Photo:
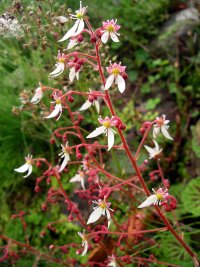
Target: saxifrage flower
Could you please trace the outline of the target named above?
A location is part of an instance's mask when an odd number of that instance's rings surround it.
[[[32,155],[27,154],[29,155],[26,157],[25,156],[26,163],[20,167],[15,169],[13,169],[17,172],[21,173],[28,172],[27,175],[23,176],[25,178],[29,176],[32,172],[33,167],[32,166]]]
[[[123,77],[123,75],[125,72],[126,66],[121,66],[121,63],[117,64],[117,63],[112,64],[110,61],[110,66],[106,68],[107,72],[110,74],[106,81],[104,90],[108,90],[111,86],[113,83],[117,84],[118,88],[121,93],[123,93],[125,89],[125,81]]]

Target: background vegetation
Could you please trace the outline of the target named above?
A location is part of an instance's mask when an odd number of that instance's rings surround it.
[[[170,192],[177,197],[179,206],[177,213],[181,229],[185,234],[185,238],[198,254],[200,250],[199,242],[200,236],[199,228],[200,206],[200,171],[198,163],[200,156],[200,122],[198,122],[200,93],[199,86],[200,82],[199,21],[193,13],[193,18],[176,21],[176,16],[192,7],[198,12],[200,8],[198,1],[164,0],[140,0],[136,1],[126,0],[117,0],[93,1],[85,0],[83,5],[89,5],[88,14],[92,23],[96,27],[102,26],[100,22],[113,18],[118,18],[118,22],[121,26],[119,44],[109,44],[110,55],[107,48],[102,48],[102,55],[105,65],[114,57],[125,65],[129,76],[128,87],[122,98],[113,93],[113,98],[122,121],[127,124],[127,139],[131,147],[135,148],[141,137],[139,131],[142,122],[147,119],[153,119],[160,114],[166,114],[171,121],[171,132],[175,139],[173,143],[161,143],[164,149],[167,160],[164,167],[165,171],[165,177],[170,180],[171,185]],[[26,220],[28,224],[28,234],[31,244],[46,252],[50,243],[61,245],[70,242],[76,237],[79,226],[70,222],[56,227],[56,234],[49,230],[44,239],[40,237],[40,231],[51,221],[58,219],[67,219],[67,215],[62,206],[52,206],[46,213],[42,213],[40,208],[46,196],[45,191],[45,184],[41,193],[35,194],[34,187],[37,173],[32,174],[30,178],[24,179],[12,170],[21,165],[26,154],[30,153],[36,156],[44,156],[53,162],[57,162],[60,143],[53,147],[49,142],[51,132],[59,125],[66,125],[68,121],[67,115],[55,125],[53,121],[44,121],[43,116],[48,109],[44,105],[40,105],[33,110],[20,112],[21,101],[19,97],[31,97],[39,82],[47,85],[65,89],[70,87],[66,77],[53,80],[48,78],[48,73],[52,71],[60,44],[55,41],[68,29],[66,25],[54,24],[52,18],[61,15],[69,16],[68,6],[73,10],[79,7],[78,1],[12,1],[11,5],[7,0],[1,1],[0,10],[1,14],[8,12],[15,15],[23,27],[24,35],[16,37],[0,35],[0,60],[1,84],[0,107],[0,148],[1,152],[0,169],[0,199],[1,203],[0,214],[1,223],[0,231],[12,238],[22,241],[22,227],[18,221],[10,219],[11,215],[23,210],[26,212]],[[144,251],[144,255],[154,254],[162,260],[188,267],[193,265],[187,256],[177,245],[170,234],[155,235],[155,241],[159,240],[160,248],[154,247]],[[129,171],[128,162],[124,162],[123,156],[113,153],[109,166],[116,174],[122,177]],[[97,77],[87,78],[93,74],[88,68],[76,86],[86,90],[91,86],[96,88],[98,81]],[[27,255],[15,263],[3,263],[2,266],[32,266],[36,260],[33,256]],[[119,220],[128,212],[125,205],[117,203]],[[76,255],[76,250],[72,248],[70,254],[81,262],[87,261]],[[92,123],[95,116],[93,110],[87,121],[87,125]],[[77,98],[72,108],[77,108],[81,105],[82,101]],[[42,260],[38,259],[37,266],[50,266]],[[71,177],[76,171],[75,167],[67,176]],[[67,191],[72,187],[66,182],[65,187]],[[86,44],[82,44],[83,49],[89,49]],[[76,244],[81,242],[78,235]],[[146,155],[140,155],[143,160]],[[48,107],[50,103],[45,100]],[[120,156],[120,162],[116,159]]]

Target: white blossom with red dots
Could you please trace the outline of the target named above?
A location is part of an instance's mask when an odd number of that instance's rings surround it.
[[[76,36],[80,34],[83,30],[85,25],[84,20],[84,16],[86,12],[87,8],[88,7],[82,7],[82,1],[80,1],[80,6],[79,10],[76,10],[76,14],[75,15],[71,14],[71,18],[76,20],[75,24],[73,26],[58,42],[60,42],[64,41],[73,36]]]
[[[154,159],[158,158],[161,152],[162,152],[162,148],[160,149],[158,144],[154,139],[153,141],[155,145],[155,146],[156,147],[152,148],[148,146],[144,145],[145,149],[148,151],[149,155],[149,159],[155,158]]]
[[[58,55],[57,57],[58,63],[55,64],[56,68],[56,69],[48,75],[51,77],[56,77],[60,75],[65,69],[65,62],[67,57],[64,53],[60,53],[60,51],[58,51]]]
[[[81,256],[83,256],[87,253],[88,249],[88,242],[85,236],[85,231],[82,232],[84,233],[78,232],[78,234],[81,238],[82,240],[82,244],[83,250]]]
[[[165,138],[172,140],[174,139],[170,136],[170,135],[168,131],[169,125],[167,124],[171,121],[167,120],[166,119],[166,115],[163,114],[161,117],[157,117],[156,120],[156,124],[153,125],[154,129],[153,130],[153,135],[154,139],[155,139],[157,135],[161,132]]]
[[[104,90],[108,90],[114,82],[117,85],[120,92],[123,93],[125,89],[125,81],[123,77],[123,75],[125,72],[126,66],[121,66],[121,63],[117,64],[117,63],[112,64],[110,61],[110,66],[106,68],[107,72],[111,75],[107,78]]]
[[[147,198],[138,208],[142,208],[152,205],[159,205],[166,200],[167,200],[168,196],[169,196],[168,189],[162,190],[164,189],[160,188],[156,191],[153,189],[152,189],[155,194],[152,195]]]
[[[58,96],[57,95],[55,92],[53,95],[55,101],[51,102],[51,103],[55,104],[54,103],[56,104],[52,112],[51,112],[48,116],[44,117],[49,119],[50,118],[57,117],[56,121],[57,120],[60,118],[60,117],[62,113],[62,107],[61,98]]]
[[[33,167],[32,166],[32,155],[27,154],[29,155],[26,157],[25,158],[26,163],[20,167],[15,169],[13,169],[17,172],[21,173],[28,172],[27,175],[23,176],[25,178],[29,176],[32,172]]]
[[[108,152],[111,149],[114,144],[114,135],[115,131],[111,128],[114,126],[115,126],[116,122],[115,118],[113,117],[110,119],[109,117],[105,117],[105,119],[102,119],[100,116],[98,119],[99,123],[103,126],[101,126],[97,128],[85,138],[93,138],[98,136],[102,134],[105,134],[107,136],[108,142]]]
[[[85,181],[84,180],[85,176],[85,172],[80,170],[79,170],[77,174],[68,181],[71,182],[80,182],[83,189],[85,190]]]
[[[90,224],[96,222],[102,215],[107,217],[108,223],[108,228],[109,228],[111,221],[110,209],[112,211],[113,211],[110,207],[111,203],[107,202],[106,201],[104,196],[104,200],[93,201],[93,203],[97,205],[97,206],[93,208],[94,210],[89,217],[89,220],[88,218],[87,224]]]
[[[36,89],[34,94],[31,100],[30,99],[30,103],[34,104],[38,104],[41,100],[43,96],[43,89],[40,83],[39,84],[40,86]]]
[[[70,149],[68,143],[67,141],[65,146],[64,147],[61,143],[62,151],[63,152],[59,153],[59,155],[63,160],[61,165],[59,169],[59,172],[62,172],[67,165],[70,160],[70,155],[69,157]]]
[[[107,22],[103,22],[102,33],[103,31],[102,37],[101,35],[101,40],[103,43],[107,43],[109,37],[115,42],[119,42],[118,36],[120,35],[117,31],[119,30],[121,26],[117,25],[117,20],[113,20],[114,19],[110,20],[107,20]]]

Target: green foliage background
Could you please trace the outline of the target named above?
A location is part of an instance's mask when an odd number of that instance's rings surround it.
[[[97,27],[101,26],[100,21],[118,17],[118,22],[122,27],[120,31],[120,44],[109,43],[110,56],[107,49],[103,58],[106,66],[109,59],[115,58],[127,66],[127,70],[129,77],[128,88],[123,98],[118,98],[114,92],[113,95],[119,115],[127,126],[127,139],[130,145],[134,148],[140,140],[139,129],[144,120],[153,120],[157,115],[165,113],[172,121],[170,130],[175,139],[174,144],[167,144],[163,140],[159,140],[164,149],[166,157],[171,156],[173,161],[164,165],[165,173],[172,185],[169,191],[177,197],[179,205],[177,213],[181,228],[185,233],[185,238],[198,254],[200,250],[198,241],[200,237],[198,220],[200,216],[200,177],[199,161],[200,155],[200,125],[198,121],[200,92],[199,87],[200,82],[199,51],[199,22],[184,22],[190,24],[189,33],[185,33],[183,42],[181,36],[178,43],[176,34],[183,26],[174,22],[170,25],[166,24],[175,13],[180,11],[179,6],[187,4],[186,1],[152,0],[140,0],[136,1],[122,0],[89,1],[85,0],[83,5],[88,5],[88,14],[92,23]],[[40,206],[45,199],[45,184],[42,193],[34,194],[34,180],[40,174],[36,172],[29,178],[25,180],[12,170],[22,164],[24,156],[29,153],[35,156],[44,156],[53,162],[57,162],[57,155],[59,151],[59,143],[54,148],[49,142],[49,138],[52,131],[57,125],[62,126],[69,122],[67,116],[56,124],[52,122],[43,120],[43,111],[40,107],[33,111],[26,111],[17,116],[12,114],[12,106],[20,106],[19,93],[24,89],[31,96],[39,81],[46,85],[62,87],[59,82],[65,83],[67,79],[48,80],[48,74],[53,68],[59,44],[55,40],[52,31],[48,31],[48,27],[51,23],[50,16],[40,16],[41,23],[44,27],[44,31],[38,28],[33,18],[28,18],[30,31],[19,40],[15,38],[0,36],[0,62],[1,84],[0,107],[0,183],[0,199],[1,203],[0,212],[1,225],[0,230],[11,238],[21,241],[22,231],[20,222],[10,220],[11,214],[24,210],[27,214],[28,234],[32,245],[46,251],[49,244],[54,243],[60,245],[71,242],[79,229],[79,226],[69,222],[64,225],[59,225],[55,236],[50,233],[43,239],[39,238],[40,229],[46,226],[49,220],[68,219],[62,207],[53,206],[46,214],[41,212]],[[144,257],[154,253],[159,259],[183,266],[193,266],[189,258],[178,246],[169,234],[155,235],[155,240],[159,240],[160,248],[151,248],[143,253]],[[32,9],[35,13],[40,4],[44,12],[52,12],[59,15],[65,15],[69,6],[73,10],[78,8],[78,1],[67,1],[57,1],[40,1],[21,1],[27,13]],[[112,159],[109,163],[111,169],[119,176],[125,177],[126,172],[131,172],[124,157],[113,152]],[[89,86],[96,86],[87,79],[91,74],[88,69],[76,86],[87,91]],[[32,255],[19,260],[14,266],[32,266],[35,259]],[[0,8],[1,14],[10,9],[11,5],[8,1],[2,1]],[[125,214],[126,210],[122,203],[116,203],[119,207],[119,219]],[[67,27],[56,26],[54,30],[61,36],[66,31]],[[95,114],[93,110],[88,119],[86,126],[94,122]],[[71,255],[81,261],[86,261],[75,255],[75,249],[71,249]],[[37,266],[49,266],[44,261],[40,260]],[[72,186],[65,182],[65,189],[69,192]],[[73,107],[77,108],[81,102],[78,98]],[[45,40],[47,43],[46,48],[42,45]],[[71,174],[75,173],[76,169],[72,169]],[[79,236],[75,242],[80,243]],[[107,114],[105,109],[101,115]],[[116,159],[120,156],[120,162]],[[95,78],[96,84],[99,79]]]

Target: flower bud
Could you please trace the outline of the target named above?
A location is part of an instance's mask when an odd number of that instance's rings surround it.
[[[82,159],[82,154],[81,153],[77,153],[76,156],[77,159]]]
[[[77,40],[80,44],[84,39],[84,38],[82,34],[79,34],[77,38]]]
[[[68,101],[71,103],[75,102],[74,101],[74,99],[69,93],[68,97]]]
[[[34,191],[38,193],[39,191],[40,193],[41,189],[37,184],[34,189]]]
[[[126,129],[126,125],[125,124],[121,124],[119,127],[120,130],[125,130]]]
[[[94,35],[92,35],[90,39],[91,43],[96,43],[96,36]]]

